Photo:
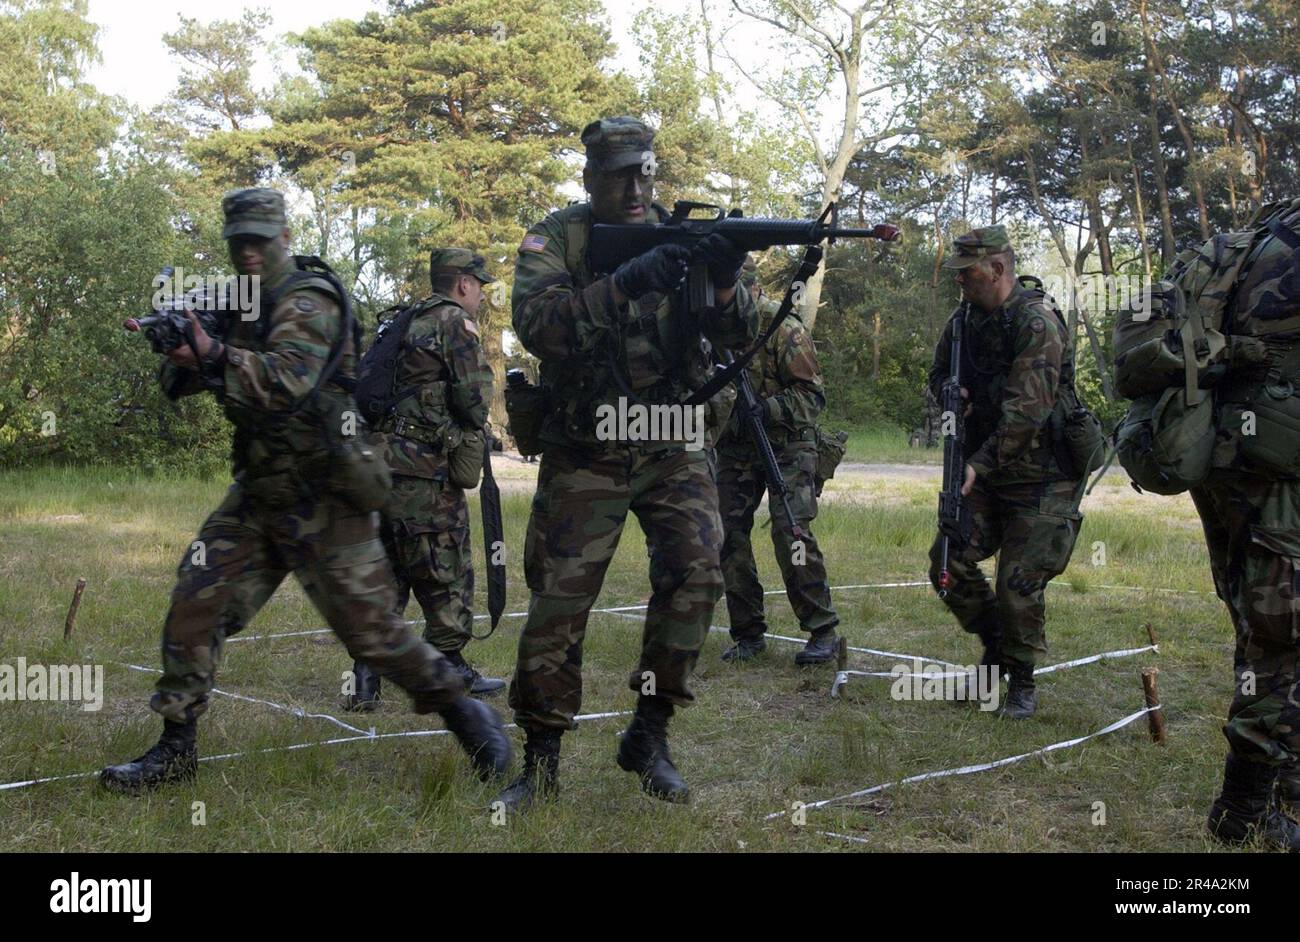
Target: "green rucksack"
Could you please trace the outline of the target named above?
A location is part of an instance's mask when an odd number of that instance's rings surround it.
[[[1266,207],[1252,229],[1216,235],[1199,248],[1184,251],[1160,280],[1134,304],[1119,313],[1114,330],[1116,388],[1120,394],[1134,401],[1115,433],[1117,457],[1138,488],[1165,495],[1181,493],[1203,481],[1210,471],[1216,438],[1214,387],[1235,367],[1248,366],[1267,360],[1268,350],[1259,338],[1230,335],[1224,325],[1237,289],[1259,252],[1256,247],[1279,232],[1283,218],[1294,227],[1297,204]]]

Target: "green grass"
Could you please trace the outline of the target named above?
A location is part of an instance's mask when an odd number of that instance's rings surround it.
[[[1203,850],[1202,822],[1216,785],[1225,746],[1219,729],[1230,694],[1232,644],[1228,617],[1212,593],[1204,547],[1188,500],[1139,497],[1110,479],[1088,500],[1086,522],[1070,571],[1049,593],[1050,662],[1145,644],[1144,622],[1156,625],[1162,652],[1053,673],[1039,681],[1040,716],[1012,726],[966,706],[891,700],[888,680],[854,679],[842,700],[828,699],[832,670],[801,671],[791,664],[795,646],[774,641],[759,662],[735,667],[719,661],[726,637],[710,636],[693,682],[698,703],[672,720],[673,756],[696,793],[691,806],[670,806],[645,797],[612,760],[622,719],[592,721],[564,738],[560,800],[506,826],[493,826],[487,807],[497,788],[478,783],[448,737],[383,740],[251,755],[203,765],[196,782],[136,799],[105,795],[88,778],[0,792],[0,850],[739,850]],[[90,770],[137,755],[155,739],[160,725],[146,705],[153,677],[118,666],[121,661],[156,667],[158,636],[176,563],[226,483],[177,477],[136,480],[118,471],[0,473],[0,662],[105,663],[107,704],[96,714],[62,703],[0,702],[0,781]],[[922,579],[934,515],[933,484],[903,479],[874,482],[869,489],[835,479],[815,527],[835,585]],[[407,714],[399,696],[362,721],[339,711],[340,674],[351,665],[340,643],[327,634],[228,644],[219,687],[390,732],[438,728],[438,719]],[[835,598],[850,643],[968,663],[977,653],[927,588],[840,591]],[[1156,747],[1141,721],[1107,738],[991,772],[894,787],[858,804],[808,812],[808,826],[763,822],[764,814],[918,773],[1008,756],[1096,730],[1142,706],[1138,669],[1158,664],[1170,741]],[[216,697],[199,733],[202,754],[244,752],[349,735],[324,720],[295,717],[260,705]],[[628,710],[634,703],[625,678],[636,660],[640,627],[634,619],[599,613],[591,618],[586,644],[584,712]],[[600,606],[642,602],[648,593],[643,537],[631,522],[606,580]],[[317,628],[323,622],[290,579],[249,629],[258,634]],[[511,557],[509,612],[527,605],[519,558],[530,497],[526,482],[506,488],[504,513]],[[515,618],[467,653],[488,675],[509,676],[522,620]],[[74,637],[62,642],[63,619],[78,575],[88,579]],[[769,621],[775,633],[798,633],[784,597],[768,597]],[[780,587],[766,534],[756,533],[761,574],[768,589]],[[854,654],[854,667],[888,671],[892,660]],[[827,839],[821,829],[861,835],[869,846]],[[1180,593],[1112,589],[1112,584],[1187,590]],[[1106,566],[1092,566],[1096,542],[1105,543]],[[197,801],[204,802],[206,825],[192,824]],[[1105,803],[1106,825],[1092,824],[1098,801]],[[504,461],[507,479],[532,470]]]
[[[909,446],[909,431],[897,426],[877,423],[861,423],[833,418],[825,418],[821,423],[825,429],[847,431],[849,435],[844,460],[848,462],[869,463],[890,463],[940,465],[942,461],[942,448],[914,448]]]

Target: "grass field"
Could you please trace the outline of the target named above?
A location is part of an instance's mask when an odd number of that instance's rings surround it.
[[[134,799],[102,794],[89,777],[0,791],[0,850],[801,850],[975,850],[1198,851],[1212,848],[1203,835],[1203,817],[1215,791],[1226,745],[1219,731],[1232,684],[1230,627],[1213,594],[1198,525],[1189,500],[1137,496],[1114,474],[1085,503],[1086,520],[1071,569],[1048,592],[1049,663],[1145,643],[1144,622],[1156,625],[1162,651],[1055,672],[1039,679],[1039,717],[1021,725],[1000,722],[968,705],[891,700],[888,679],[854,678],[842,700],[828,698],[834,669],[798,670],[790,660],[797,646],[775,641],[757,664],[734,666],[719,661],[726,635],[710,636],[695,676],[698,704],[672,721],[674,758],[695,791],[692,805],[677,807],[648,799],[612,759],[624,718],[594,720],[564,738],[560,800],[500,827],[486,809],[498,786],[479,784],[449,737],[379,739],[286,751],[258,751],[352,735],[327,720],[297,716],[257,703],[216,696],[199,732],[201,755],[246,752],[246,756],[202,764],[197,782]],[[68,703],[0,702],[0,781],[85,772],[138,755],[155,739],[160,725],[146,705],[154,677],[121,665],[157,666],[158,636],[175,566],[226,482],[178,477],[137,480],[118,472],[57,471],[0,473],[0,663],[97,663],[106,667],[106,703],[99,713]],[[934,519],[934,483],[910,478],[842,475],[831,482],[816,526],[835,586],[922,580]],[[440,720],[408,714],[398,697],[364,720],[340,711],[339,687],[350,660],[331,634],[230,642],[218,684],[224,690],[390,732],[438,728]],[[834,597],[851,644],[969,663],[976,655],[975,640],[959,632],[928,588],[840,589]],[[860,801],[808,811],[805,827],[764,815],[910,775],[1010,756],[1097,730],[1143,706],[1138,670],[1157,664],[1170,739],[1161,747],[1150,742],[1143,719],[1107,737],[989,772],[902,785]],[[635,699],[624,683],[638,648],[638,619],[594,613],[586,642],[584,712],[630,710]],[[519,559],[535,465],[501,459],[510,570],[509,612],[527,605]],[[643,537],[631,521],[598,604],[610,607],[643,602],[648,591]],[[245,634],[267,635],[319,628],[323,622],[290,579]],[[522,620],[509,617],[490,640],[472,644],[467,654],[485,673],[508,677]],[[78,575],[89,580],[73,640],[62,641],[63,618]],[[783,596],[768,597],[771,630],[798,632]],[[898,660],[854,653],[851,667],[887,671]],[[771,552],[762,552],[759,565],[767,588],[780,588]],[[865,845],[825,837],[821,831],[857,835]]]

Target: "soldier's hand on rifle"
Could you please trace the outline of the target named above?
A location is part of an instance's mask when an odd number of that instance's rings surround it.
[[[615,292],[615,299],[620,304],[629,299],[635,300],[648,293],[666,293],[673,289],[683,278],[691,258],[690,250],[676,244],[662,244],[620,265],[611,276]]]
[[[966,418],[970,416],[973,410],[973,404],[968,402],[963,413],[963,418]],[[970,395],[968,389],[963,386],[960,390],[961,398],[964,400],[970,400]]]
[[[961,490],[961,495],[964,497],[969,495],[972,489],[976,479],[976,470],[969,464],[965,464],[965,478]]]
[[[731,240],[720,233],[715,232],[705,237],[695,246],[694,259],[706,265],[716,290],[720,292],[734,287],[738,279],[747,254]]]
[[[190,343],[184,341],[167,354],[168,358],[179,367],[197,372],[201,369],[199,361],[194,355],[197,348],[199,358],[206,362],[219,343],[204,331],[195,313],[187,310],[186,315],[190,323],[193,341],[193,349]]]

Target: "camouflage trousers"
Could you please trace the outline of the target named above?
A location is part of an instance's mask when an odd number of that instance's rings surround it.
[[[631,689],[664,697],[680,707],[694,702],[688,683],[724,585],[718,560],[722,539],[715,484],[704,453],[673,450],[646,455],[634,449],[594,455],[550,446],[543,456],[525,542],[525,576],[531,592],[527,620],[519,642],[517,665],[508,696],[517,722],[524,727],[571,728],[582,703],[582,648],[589,615],[618,544],[629,509],[635,514],[647,541],[651,590],[642,637],[640,659],[628,682]]]
[[[983,619],[992,619],[1001,627],[1003,663],[1036,664],[1046,653],[1044,589],[1048,583],[1067,568],[1081,524],[1079,481],[1063,481],[1008,484],[991,487],[977,479],[966,501],[972,515],[972,538],[967,548],[950,550],[949,567],[954,583],[944,601],[966,631],[977,632]],[[930,549],[930,580],[937,590],[941,563],[942,536],[938,535]],[[995,587],[990,585],[978,563],[998,553]]]
[[[835,626],[840,622],[832,606],[824,558],[809,525],[817,514],[814,477],[817,461],[815,445],[794,442],[777,453],[778,464],[790,493],[790,507],[804,536],[799,547],[780,501],[768,494],[771,539],[789,601],[801,628],[810,632]],[[732,639],[765,634],[764,596],[751,541],[755,512],[767,490],[767,481],[756,456],[743,453],[717,453],[719,502],[724,532],[721,560]]]
[[[403,613],[413,592],[426,620],[423,638],[444,654],[462,650],[472,634],[474,589],[468,503],[463,490],[445,482],[394,474],[391,496],[383,514],[381,529],[384,545],[393,566],[397,584],[397,614]]]
[[[339,499],[329,495],[301,497],[289,506],[267,507],[253,500],[237,481],[201,528],[195,544],[185,550],[162,633],[162,673],[150,706],[169,720],[181,722],[204,714],[226,639],[246,627],[290,571],[354,659],[364,662],[411,694],[416,712],[434,712],[452,704],[464,691],[463,681],[434,649],[414,635],[395,613],[396,594],[391,569],[377,531],[376,514],[360,514]]]
[[[1244,758],[1284,766],[1300,760],[1300,686],[1297,682],[1297,660],[1300,653],[1300,480],[1277,480],[1225,470],[1215,470],[1207,481],[1191,491],[1205,533],[1217,595],[1228,607],[1236,634],[1234,665],[1236,684],[1224,732],[1234,753]]]

